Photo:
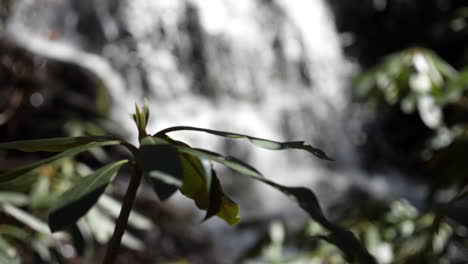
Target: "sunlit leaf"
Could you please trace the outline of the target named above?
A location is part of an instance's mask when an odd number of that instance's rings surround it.
[[[95,142],[116,141],[116,138],[107,136],[91,136],[87,137],[69,137],[55,138],[45,139],[29,140],[0,143],[0,149],[13,149],[20,150],[26,152],[48,151],[49,152],[61,152],[78,146],[83,145],[90,143]]]
[[[210,166],[204,166],[198,157],[184,152],[179,152],[179,156],[182,164],[183,172],[183,179],[182,186],[174,183],[175,187],[179,187],[182,194],[193,200],[199,209],[208,210],[204,220],[206,220],[215,215],[216,215],[231,225],[237,224],[240,220],[238,216],[239,210],[239,206],[234,202],[225,194],[215,173]],[[187,144],[168,138],[164,139],[152,137],[153,138],[146,138],[141,142],[165,143],[169,142],[174,146],[186,148],[190,148]],[[175,179],[173,180],[177,181],[180,179]]]
[[[154,136],[161,137],[169,132],[185,130],[198,131],[229,138],[236,139],[246,139],[256,146],[267,149],[271,150],[294,149],[302,149],[311,153],[317,157],[321,159],[327,160],[331,160],[323,151],[310,145],[304,144],[304,141],[282,142],[273,141],[271,140],[253,137],[246,135],[228,132],[214,130],[195,127],[185,126],[178,126],[174,127],[170,127],[159,132]]]
[[[57,199],[50,212],[48,220],[50,229],[54,232],[74,223],[88,211],[97,201],[100,196],[113,179],[122,165],[128,162],[127,160],[117,161],[95,171],[94,173],[83,178],[75,185],[64,193]]]
[[[114,218],[117,219],[120,213],[122,205],[120,202],[108,195],[104,194],[99,198],[97,205],[101,209],[110,215]],[[129,216],[128,223],[130,227],[141,230],[147,230],[151,229],[154,225],[152,221],[144,215],[140,214],[134,210],[132,210]]]
[[[38,232],[45,234],[50,234],[50,232],[45,223],[39,219],[34,216],[33,216],[19,208],[7,203],[0,203],[0,211],[2,211],[14,218],[20,222],[21,222],[30,228]]]
[[[23,206],[27,204],[29,199],[28,196],[22,193],[6,191],[0,191],[0,201],[11,204],[17,206]]]
[[[184,173],[184,179],[181,191],[184,195],[194,200],[198,208],[207,211],[204,221],[215,215],[225,220],[228,224],[233,225],[239,222],[239,206],[228,197],[226,195],[222,189],[220,182],[211,166],[204,166],[198,157],[182,152],[180,156],[183,165]],[[186,144],[168,137],[166,138],[171,143],[177,146],[191,148]]]
[[[113,140],[115,141],[94,142],[72,148],[53,156],[46,159],[23,166],[1,173],[0,174],[0,183],[6,182],[11,180],[28,172],[42,165],[64,158],[73,156],[88,150],[92,148],[105,146],[119,144],[121,141]]]
[[[173,185],[176,181],[181,182],[183,179],[183,168],[176,148],[169,144],[146,138],[142,142],[141,146],[136,154],[136,158],[140,165],[146,178],[152,183],[152,186],[159,198],[163,201],[167,199],[178,190],[178,186]]]

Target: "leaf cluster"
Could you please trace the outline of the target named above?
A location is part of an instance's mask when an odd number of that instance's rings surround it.
[[[244,139],[256,146],[271,150],[302,149],[323,160],[331,160],[324,152],[301,141],[279,142],[235,133],[192,127],[173,127],[165,129],[151,136],[146,131],[149,115],[149,110],[146,103],[141,111],[136,105],[136,113],[132,116],[138,128],[140,145],[136,147],[122,139],[111,136],[58,138],[0,143],[0,149],[15,149],[25,151],[46,151],[59,153],[46,159],[5,172],[0,174],[0,186],[23,180],[23,177],[41,166],[94,148],[112,145],[121,145],[127,148],[131,154],[130,159],[112,162],[81,179],[54,201],[48,214],[48,224],[52,232],[60,231],[74,224],[94,206],[124,164],[130,164],[134,169],[134,177],[142,176],[151,183],[154,191],[162,201],[168,199],[178,190],[187,197],[193,200],[198,208],[207,211],[204,220],[217,216],[232,226],[239,222],[239,206],[225,194],[212,164],[218,163],[253,179],[265,183],[291,197],[303,209],[309,214],[312,219],[328,230],[327,240],[341,249],[350,261],[358,261],[364,264],[376,262],[353,234],[328,220],[320,207],[318,200],[312,190],[306,188],[282,186],[267,179],[254,167],[235,157],[227,156],[208,150],[191,147],[185,143],[171,138],[167,134],[175,131],[188,130],[202,132],[234,139]]]

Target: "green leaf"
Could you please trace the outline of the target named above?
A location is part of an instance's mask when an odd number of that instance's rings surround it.
[[[48,220],[50,229],[54,232],[74,223],[81,217],[96,203],[98,199],[113,179],[122,165],[128,162],[128,160],[117,161],[95,171],[94,173],[83,178],[74,186],[61,195],[56,201],[49,214]]]
[[[222,201],[223,193],[221,185],[218,178],[214,176],[209,193],[208,203],[208,207],[206,208],[200,208],[206,210],[206,214],[203,220],[202,219],[203,222],[209,219],[217,214],[221,211],[222,205]],[[233,221],[237,223],[236,219]]]
[[[206,173],[200,160],[193,156],[181,152],[181,158],[184,169],[184,181],[180,192],[193,200],[199,209],[208,211],[203,221],[207,220],[213,216],[216,215],[230,225],[236,225],[240,220],[238,214],[240,209],[238,205],[227,196],[224,192],[215,171],[211,169],[210,176],[211,180],[210,189],[207,189],[207,178]]]
[[[6,191],[0,191],[0,201],[14,205],[19,206],[23,206],[27,204],[29,200],[28,196],[22,193]]]
[[[5,240],[1,237],[0,238],[0,263],[18,264],[21,263],[20,259],[16,250],[16,249]]]
[[[36,169],[32,171],[29,171],[10,180],[3,182],[2,183],[0,178],[0,189],[5,190],[17,192],[25,192],[29,190],[32,185],[36,182],[39,175],[39,174]]]
[[[0,143],[0,149],[14,149],[26,152],[48,151],[49,152],[60,152],[82,145],[94,142],[98,142],[113,141],[117,139],[109,136],[90,136],[88,137],[71,137],[53,138],[45,139],[29,140]]]
[[[240,220],[238,216],[240,207],[225,194],[215,173],[211,166],[204,166],[199,158],[195,156],[186,153],[180,152],[179,156],[182,163],[183,173],[183,183],[181,187],[177,185],[180,189],[181,193],[187,197],[193,200],[199,209],[208,211],[203,221],[204,221],[215,215],[216,215],[222,219],[227,223],[231,225],[237,224]],[[145,142],[169,142],[175,146],[181,147],[190,148],[188,145],[182,142],[174,140],[168,137],[167,141],[160,138],[156,138],[147,138]]]
[[[176,148],[179,152],[184,153],[191,155],[200,159],[205,159],[214,161],[222,164],[230,168],[243,174],[255,177],[263,178],[263,175],[250,165],[234,157],[228,156],[223,156],[217,153],[203,149],[187,147],[189,145],[183,144],[184,145],[173,143],[176,142],[165,135],[165,139],[158,137],[149,137],[145,138],[145,140],[168,144],[172,142],[172,146]]]
[[[0,211],[2,211],[34,230],[41,233],[46,234],[50,234],[46,224],[39,219],[20,209],[10,204],[6,203],[0,203]]]
[[[167,199],[177,191],[178,187],[172,184],[176,181],[182,182],[183,178],[183,168],[176,148],[172,145],[161,143],[151,143],[149,139],[142,141],[142,145],[136,154],[136,158],[142,169],[143,173],[147,179],[149,179],[152,184],[154,190],[162,202]]]
[[[120,202],[108,195],[104,194],[99,198],[97,205],[103,211],[104,211],[115,219],[117,219],[120,213],[122,205]],[[150,230],[154,225],[150,219],[145,216],[140,214],[134,210],[132,210],[129,216],[128,222],[128,226],[139,230]]]
[[[302,187],[286,187],[263,178],[255,178],[277,189],[287,195],[298,203],[299,206],[309,214],[311,218],[320,224],[330,232],[327,238],[328,241],[334,244],[342,250],[349,260],[356,259],[362,264],[378,264],[374,258],[354,235],[353,233],[338,226],[328,220],[325,216],[320,206],[316,195],[309,189]]]
[[[223,165],[232,169],[242,174],[257,178],[263,178],[264,176],[258,171],[253,167],[246,163],[234,157],[228,156],[223,156],[217,153],[210,151],[202,149],[177,146],[178,152],[186,153],[199,158],[200,159],[206,159],[214,161],[223,164]]]
[[[0,225],[0,236],[10,237],[12,238],[19,239],[19,240],[27,242],[27,241],[30,236],[30,235],[26,229],[18,227],[19,226],[10,225],[4,224],[6,225]]]
[[[121,142],[117,140],[113,140],[115,141],[94,142],[72,148],[53,156],[43,160],[24,166],[19,167],[2,173],[0,173],[0,183],[6,182],[15,179],[15,178],[24,174],[42,165],[67,157],[73,156],[92,148],[118,144]]]
[[[304,141],[282,142],[273,141],[271,140],[253,137],[246,135],[228,132],[214,130],[195,127],[185,126],[177,126],[165,129],[159,132],[154,136],[159,137],[163,137],[167,133],[175,131],[185,130],[198,131],[229,138],[234,139],[246,139],[256,146],[267,149],[271,150],[294,149],[302,149],[311,153],[317,157],[321,159],[327,160],[331,160],[323,151],[310,145],[305,145]]]
[[[146,132],[146,128],[149,118],[149,110],[148,105],[146,99],[144,105],[143,110],[141,110],[135,103],[135,114],[131,115],[134,121],[135,122],[139,132],[139,137],[140,139],[147,136]]]

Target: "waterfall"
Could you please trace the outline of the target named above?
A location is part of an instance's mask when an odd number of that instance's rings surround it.
[[[134,110],[134,103],[141,103],[147,97],[152,114],[149,130],[154,132],[169,126],[188,125],[230,131],[283,141],[303,140],[324,150],[336,160],[331,163],[319,160],[297,151],[271,152],[246,147],[240,142],[233,143],[202,134],[182,133],[175,135],[193,145],[220,151],[226,150],[245,159],[274,181],[288,185],[306,185],[316,190],[320,199],[325,202],[338,197],[340,192],[353,183],[381,194],[391,191],[387,182],[379,177],[368,179],[360,169],[359,158],[355,145],[364,136],[359,129],[359,117],[350,101],[349,81],[354,66],[343,56],[339,35],[335,28],[332,15],[323,0],[292,1],[278,0],[82,0],[37,0],[18,2],[6,25],[6,33],[21,46],[42,56],[79,65],[96,74],[107,86],[113,101],[111,119],[121,124],[121,129],[135,143],[136,137],[134,125],[128,116]],[[242,178],[221,176],[221,181],[234,187],[228,189],[241,206],[241,217],[275,214],[294,211],[289,200],[268,187],[260,186]],[[398,186],[400,193],[405,191],[404,184]]]

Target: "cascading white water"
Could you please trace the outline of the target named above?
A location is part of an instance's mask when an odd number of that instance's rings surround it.
[[[237,147],[242,142],[236,143],[233,153],[245,158],[272,180],[289,185],[321,186],[317,193],[322,201],[336,197],[340,190],[354,183],[381,193],[390,191],[387,184],[379,178],[368,180],[359,169],[359,159],[352,142],[360,137],[352,118],[353,112],[349,102],[349,90],[347,86],[352,66],[343,56],[338,35],[331,16],[323,0],[294,1],[280,0],[99,0],[62,1],[37,0],[18,3],[7,25],[7,33],[22,46],[44,56],[74,63],[90,70],[105,82],[114,101],[111,118],[120,123],[130,138],[135,141],[134,126],[127,114],[133,111],[134,103],[141,103],[147,96],[152,114],[149,130],[154,131],[173,125],[189,125],[231,131],[284,141],[305,139],[310,143],[323,149],[336,160],[332,165],[296,151],[272,152]],[[242,216],[246,217],[290,211],[290,201],[270,188],[257,185],[253,188],[249,185],[247,191],[234,194],[243,209]],[[219,150],[226,145],[225,141],[201,134],[178,133],[180,137],[195,145]],[[221,177],[224,182],[240,182],[245,184],[244,180]]]

